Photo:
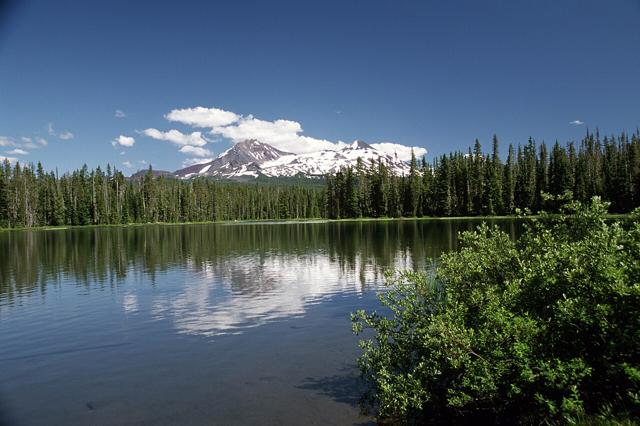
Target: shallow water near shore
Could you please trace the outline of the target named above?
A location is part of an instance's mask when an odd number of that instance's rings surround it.
[[[0,233],[0,424],[367,424],[375,420],[360,413],[358,402],[362,389],[355,362],[359,352],[356,336],[351,334],[349,316],[354,309],[378,309],[377,293],[384,290],[384,269],[426,269],[441,253],[458,248],[457,232],[474,228],[480,220],[431,221],[396,221],[262,224],[155,225],[125,228],[94,228]],[[494,222],[515,237],[523,224],[516,221],[502,220]]]

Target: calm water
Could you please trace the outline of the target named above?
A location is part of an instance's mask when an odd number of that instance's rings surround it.
[[[427,268],[431,258],[457,247],[457,232],[475,227],[476,221],[404,221],[398,222],[211,225],[156,226],[0,233],[0,423],[21,425],[96,424],[367,424],[373,419],[359,415],[358,399],[361,388],[356,368],[357,338],[350,333],[349,313],[358,308],[378,308],[376,293],[383,285],[382,272],[388,268]],[[504,220],[498,224],[515,236],[518,225]]]

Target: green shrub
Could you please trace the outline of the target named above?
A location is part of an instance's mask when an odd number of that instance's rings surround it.
[[[474,232],[462,233],[462,250],[443,255],[434,273],[404,272],[389,278],[389,291],[379,295],[383,305],[390,310],[382,314],[359,311],[352,315],[354,333],[359,334],[371,328],[372,338],[359,341],[363,352],[358,361],[363,375],[369,385],[367,400],[381,418],[409,421],[481,421],[535,424],[544,423],[581,423],[604,424],[618,417],[632,423],[640,414],[640,210],[635,210],[626,224],[606,220],[607,205],[595,197],[590,205],[571,204],[560,218],[535,220],[516,242],[499,229],[482,225]]]

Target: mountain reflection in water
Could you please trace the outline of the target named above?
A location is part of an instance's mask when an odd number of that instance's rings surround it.
[[[177,332],[212,336],[224,333],[237,333],[275,319],[303,315],[307,306],[335,294],[356,293],[381,287],[383,271],[387,269],[418,269],[428,267],[430,259],[457,246],[457,232],[474,228],[478,221],[397,221],[378,222],[199,225],[166,225],[3,233],[0,239],[0,281],[0,313],[36,294],[45,297],[62,286],[75,286],[78,292],[109,291],[117,294],[126,315],[147,309],[155,319],[172,319]],[[132,288],[146,280],[153,286],[168,286],[167,291],[157,291],[142,299]],[[506,222],[509,231],[515,235],[516,222]]]

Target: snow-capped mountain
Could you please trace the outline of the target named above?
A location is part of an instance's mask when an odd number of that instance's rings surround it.
[[[221,154],[213,161],[201,164],[193,165],[175,172],[175,176],[181,178],[190,178],[198,176],[211,176],[225,178],[269,176],[267,177],[288,177],[295,176],[316,177],[335,173],[344,167],[349,166],[355,167],[359,157],[368,168],[372,159],[377,163],[379,159],[390,168],[391,172],[400,175],[409,171],[409,166],[395,157],[380,151],[361,141],[357,141],[339,150],[325,150],[311,153],[295,154],[281,151],[267,144],[254,140],[246,140],[235,145]]]
[[[187,178],[198,176],[214,176],[221,177],[252,176],[257,177],[260,172],[260,165],[267,161],[271,161],[290,154],[279,150],[267,144],[262,143],[256,140],[246,140],[236,144],[227,150],[220,154],[217,158],[210,162],[193,165],[175,172],[176,177]]]

